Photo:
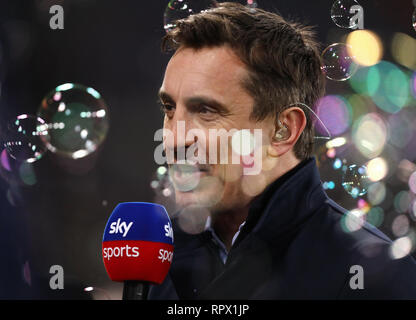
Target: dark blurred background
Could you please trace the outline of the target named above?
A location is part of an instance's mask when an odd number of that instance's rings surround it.
[[[158,167],[153,158],[154,148],[160,143],[153,140],[154,132],[162,126],[162,115],[156,102],[157,94],[169,56],[160,52],[160,39],[164,35],[163,16],[168,1],[106,0],[0,0],[0,132],[4,133],[7,123],[20,114],[36,114],[43,96],[62,83],[80,83],[98,90],[108,105],[110,126],[106,139],[96,152],[84,159],[76,160],[63,159],[49,152],[29,166],[30,183],[17,174],[8,172],[0,177],[0,298],[84,298],[91,293],[98,299],[121,298],[121,286],[108,280],[101,258],[101,241],[105,224],[112,210],[121,201],[165,201],[171,211],[171,203],[155,188],[151,188]],[[416,33],[412,26],[411,19],[414,8],[411,0],[359,0],[365,11],[365,27],[377,33],[384,46],[383,60],[397,64],[407,72],[415,72],[408,66],[401,66],[394,58],[390,49],[394,35],[399,32],[415,38]],[[258,7],[280,13],[285,17],[316,26],[317,33],[323,49],[333,43],[342,42],[351,30],[339,28],[331,21],[330,11],[333,0],[258,0]],[[393,238],[399,237],[392,231],[393,218],[402,213],[394,205],[394,196],[401,191],[406,190],[409,204],[413,197],[405,180],[411,175],[400,180],[394,172],[404,160],[408,171],[414,171],[416,152],[410,143],[392,152],[397,155],[390,163],[388,191],[384,201],[379,204],[384,210],[384,219],[379,228]],[[328,188],[328,194],[346,208],[351,210],[357,207],[358,198],[351,197],[341,186],[341,174],[333,170],[333,157],[327,157],[327,152],[322,141],[317,147],[317,156],[320,161],[323,181],[334,181],[335,188]],[[65,293],[53,292],[49,289],[50,265],[60,265],[64,267],[67,289]],[[64,8],[64,30],[52,30],[49,25],[50,17],[49,8],[57,3]],[[353,92],[349,82],[328,81],[327,94],[347,95]],[[362,155],[351,145],[340,153],[340,159],[350,163],[363,163]],[[409,210],[409,226],[406,234],[412,231],[414,221]],[[405,108],[410,109],[416,106],[414,98]],[[388,141],[384,153],[392,154]],[[365,205],[371,206],[371,202],[364,196]],[[87,287],[93,287],[93,291],[83,291]]]

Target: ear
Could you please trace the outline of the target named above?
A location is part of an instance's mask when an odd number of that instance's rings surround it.
[[[298,107],[293,107],[286,109],[280,113],[277,123],[276,129],[270,143],[268,150],[269,155],[275,157],[279,157],[285,154],[289,151],[292,150],[306,126],[306,117],[302,109]],[[282,129],[285,134],[282,136]],[[280,128],[279,125],[279,120],[280,122]]]

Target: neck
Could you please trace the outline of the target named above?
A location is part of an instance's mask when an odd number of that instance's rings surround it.
[[[240,225],[246,220],[248,213],[250,207],[246,207],[239,210],[235,210],[214,214],[210,217],[212,217],[212,224],[213,228],[218,236],[222,241],[226,247],[228,252],[231,248],[232,244],[232,240],[234,236],[239,229]]]
[[[213,228],[226,247],[228,251],[231,249],[232,244],[232,240],[234,236],[243,222],[246,221],[248,214],[250,205],[252,201],[256,196],[254,196],[249,199],[243,199],[246,205],[238,208],[233,208],[229,210],[224,210],[220,212],[216,212],[211,214]],[[255,193],[259,196],[269,184],[275,181],[298,165],[300,162],[294,155],[290,154],[281,157],[279,162],[273,170],[268,171],[266,181],[266,185],[260,185],[260,189]],[[259,177],[255,176],[246,176],[245,178],[249,180],[249,185],[255,186]]]

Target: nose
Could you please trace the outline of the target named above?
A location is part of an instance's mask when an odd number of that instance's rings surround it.
[[[174,117],[165,121],[164,126],[164,149],[169,163],[185,163],[186,157],[186,153],[188,149],[195,141],[195,136],[187,134],[192,127],[192,121],[188,115],[176,111]]]

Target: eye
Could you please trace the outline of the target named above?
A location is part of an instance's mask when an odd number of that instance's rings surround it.
[[[212,116],[216,114],[217,112],[217,110],[216,109],[206,105],[199,105],[198,108],[198,113],[205,116]]]
[[[163,112],[164,112],[167,117],[170,118],[172,117],[175,110],[175,107],[173,105],[166,103],[160,102],[159,100],[160,107],[162,111]]]

